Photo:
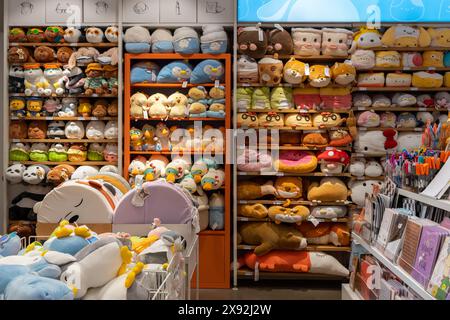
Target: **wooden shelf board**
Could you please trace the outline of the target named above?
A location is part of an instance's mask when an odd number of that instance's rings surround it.
[[[238,109],[239,114],[240,113],[244,113],[248,112],[253,113],[265,113],[272,112],[281,113],[285,113],[292,114],[290,113],[299,114],[318,114],[324,112],[330,112],[342,114],[347,114],[351,111],[349,110],[337,110],[333,109],[325,110],[310,110],[290,109]]]
[[[75,98],[118,98],[118,95],[107,94],[101,95],[97,95],[95,94],[91,96],[89,96],[82,94],[67,94],[59,95],[53,94],[50,96],[36,96],[38,95],[27,96],[23,93],[9,93],[10,98],[11,97],[17,97],[34,98],[38,97],[43,98],[51,98],[49,97],[60,98],[68,97]]]
[[[205,153],[203,152],[192,152],[172,151],[130,151],[130,154],[133,155],[161,155],[159,154],[166,155],[172,155],[172,154],[176,155],[180,154],[199,155],[205,155]],[[220,153],[211,153],[212,156],[217,155],[224,155],[224,153],[222,152]]]
[[[379,51],[408,51],[412,52],[421,51],[449,51],[450,47],[409,47],[411,48],[405,47],[373,47],[375,48],[371,48],[368,50]]]
[[[9,47],[15,46],[19,46],[32,47],[39,46],[58,47],[86,47],[105,48],[118,47],[118,43],[50,43],[46,42],[36,43],[30,43],[26,42],[28,43],[9,43]]]
[[[289,176],[310,177],[351,177],[353,176],[349,173],[333,174],[326,174],[321,172],[303,173],[299,173],[277,172],[237,172],[238,176]]]
[[[346,127],[334,127],[328,128],[308,127],[258,127],[239,127],[239,129],[250,129],[261,130],[263,129],[268,130],[289,131],[317,131],[324,132],[329,131],[344,130],[348,130],[348,128]]]
[[[215,85],[214,83],[198,84],[193,84],[189,83],[184,87],[183,87],[183,83],[136,83],[134,84],[130,84],[131,88],[189,88],[200,86],[209,87],[214,87]],[[222,82],[221,86],[225,86]]]
[[[261,270],[258,274],[260,280],[270,279],[277,280],[284,280],[282,279],[291,280],[310,280],[314,281],[318,280],[331,281],[347,281],[349,277],[344,277],[340,276],[323,274],[303,273],[299,273],[291,272],[293,273],[285,272],[261,272]],[[247,279],[256,277],[254,271],[248,268],[240,268],[237,272],[238,277],[243,278]]]
[[[315,87],[305,85],[305,83],[299,84],[282,83],[269,85],[265,84],[257,83],[239,82],[238,84],[237,82],[237,87],[282,87],[295,88],[316,89],[320,89]],[[330,84],[323,88],[346,88],[351,89],[352,87],[351,86],[337,85],[334,84]]]
[[[446,67],[391,67],[375,67],[370,69],[362,70],[360,71],[393,71],[391,72],[400,71],[409,71],[413,72],[420,71],[450,71],[450,68]]]
[[[197,233],[201,236],[202,235],[216,235],[218,236],[225,235],[225,231],[223,230],[204,230]]]
[[[50,121],[48,120],[57,121],[83,121],[100,120],[107,121],[112,120],[116,120],[119,118],[117,117],[52,117],[54,116],[46,117],[25,117],[21,118],[13,116],[14,117],[10,117],[11,120],[16,120],[37,121]]]
[[[383,131],[388,129],[392,129],[397,131],[400,132],[422,132],[426,129],[424,128],[417,127],[413,128],[396,128],[378,127],[370,128],[358,127],[358,130],[361,131]]]
[[[54,165],[59,165],[64,164],[76,166],[93,165],[97,165],[101,166],[106,165],[115,165],[119,164],[116,162],[98,161],[94,161],[74,162],[67,161],[59,162],[53,162],[47,161],[43,162],[25,161],[9,161],[9,164],[13,164],[20,163],[26,165],[38,165],[38,164],[51,166]]]
[[[329,245],[308,245],[305,250],[308,251],[313,251],[332,252],[351,252],[351,247],[340,247]],[[258,246],[250,245],[237,245],[237,249],[240,250],[253,250]]]
[[[413,107],[403,107],[391,106],[389,107],[378,108],[366,107],[355,107],[354,106],[353,111],[376,111],[374,112],[381,111],[402,112],[410,112],[427,111],[432,112],[436,111],[443,112],[448,112],[448,109],[429,107],[421,107],[417,106]]]
[[[13,139],[9,140],[12,142],[33,143],[85,143],[117,143],[117,139],[113,140],[103,139],[99,140],[79,139]]]
[[[343,56],[339,57],[324,55],[304,56],[297,55],[293,54],[289,55],[278,55],[278,59],[285,60],[285,59],[289,59],[293,57],[301,61],[328,61],[333,60],[331,61],[342,60],[346,60],[350,58],[349,56]],[[274,55],[265,55],[264,57],[270,58],[274,58]],[[238,58],[242,55],[238,54]]]
[[[134,117],[129,119],[132,121],[217,121],[225,121],[225,119],[223,118],[208,118],[200,117],[182,118],[172,118],[162,119],[159,117],[151,117],[147,119],[143,118],[138,118]]]
[[[266,146],[256,146],[256,149],[263,150],[271,150],[288,151],[292,150],[305,151],[318,151],[327,150],[327,148],[332,148],[328,146],[320,147],[316,147],[294,146],[272,146],[268,145]],[[248,149],[255,150],[255,147],[244,147],[240,146],[236,149],[239,150],[246,150]],[[352,151],[352,147],[338,147],[339,150],[348,151]]]
[[[376,180],[383,181],[385,180],[385,176],[374,177],[362,176],[363,177],[352,176],[351,179],[354,180],[364,181],[365,180]]]
[[[237,219],[238,222],[270,222],[273,221],[269,218],[258,218],[244,217],[240,217],[241,216],[237,217]],[[330,222],[341,223],[345,223],[349,222],[349,218],[345,218],[329,219],[316,218],[315,220],[319,222]],[[312,219],[310,219],[306,221],[310,221]]]
[[[450,91],[450,87],[430,88],[408,87],[355,87],[351,90],[354,92],[399,92],[412,91],[410,92],[418,91],[437,92],[446,91]]]
[[[135,54],[125,53],[125,57],[131,60],[149,60],[147,59],[156,60],[187,60],[191,59],[194,60],[200,60],[209,59],[222,60],[230,58],[231,54],[227,53],[214,55],[215,54],[205,54],[201,53],[184,55],[176,53],[149,53]]]

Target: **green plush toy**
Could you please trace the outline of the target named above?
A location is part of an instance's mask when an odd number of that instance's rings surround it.
[[[68,156],[67,151],[68,151],[67,147],[62,144],[58,143],[54,143],[56,144],[52,144],[49,150],[48,155],[49,161],[56,162],[63,162],[68,160]]]
[[[277,87],[272,89],[271,96],[271,105],[272,109],[288,109],[292,108],[292,96],[293,98],[292,92],[292,88],[284,87]]]
[[[87,157],[89,161],[103,161],[104,159],[103,153],[104,149],[104,145],[98,143],[94,143],[89,146]]]
[[[269,109],[271,108],[270,101],[270,88],[268,87],[259,87],[254,90],[252,97],[252,109]]]
[[[30,155],[30,160],[33,161],[40,162],[44,162],[49,160],[48,155],[48,148],[46,144],[42,143],[35,143],[31,146]]]
[[[10,161],[28,161],[29,159],[29,155],[30,147],[28,144],[18,143],[14,143],[13,145],[12,143],[9,153],[9,157]]]
[[[247,110],[251,108],[252,104],[252,102],[253,88],[249,87],[238,87],[236,93],[237,105],[239,110]]]

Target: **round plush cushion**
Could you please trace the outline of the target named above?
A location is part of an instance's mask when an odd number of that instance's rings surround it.
[[[278,159],[274,161],[274,166],[277,171],[285,172],[298,173],[307,173],[311,172],[315,170],[317,166],[317,159],[314,153],[305,151],[281,151]]]
[[[237,166],[239,171],[247,171],[251,172],[258,171],[265,169],[268,169],[272,167],[272,160],[271,156],[267,153],[263,152],[259,152],[255,150],[246,149],[237,159]]]
[[[311,212],[311,216],[318,218],[322,218],[329,219],[344,217],[347,213],[347,207],[343,206],[316,206],[314,207],[313,207]]]

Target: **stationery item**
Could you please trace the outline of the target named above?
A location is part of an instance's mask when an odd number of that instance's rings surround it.
[[[443,245],[441,247],[440,252],[438,257],[430,280],[427,289],[430,294],[434,297],[439,300],[449,300],[450,298],[449,294],[450,290],[450,236],[447,236],[444,241]]]
[[[450,185],[450,181],[449,179],[448,172],[450,172],[450,161],[446,161],[447,154],[445,152],[444,156],[445,164],[436,175],[432,181],[430,181],[426,188],[421,192],[421,194],[439,199],[448,189]]]

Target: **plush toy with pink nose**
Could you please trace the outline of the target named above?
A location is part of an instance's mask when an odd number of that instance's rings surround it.
[[[353,32],[349,30],[340,28],[322,28],[322,54],[331,56],[344,57],[348,55],[350,47],[353,37]]]

